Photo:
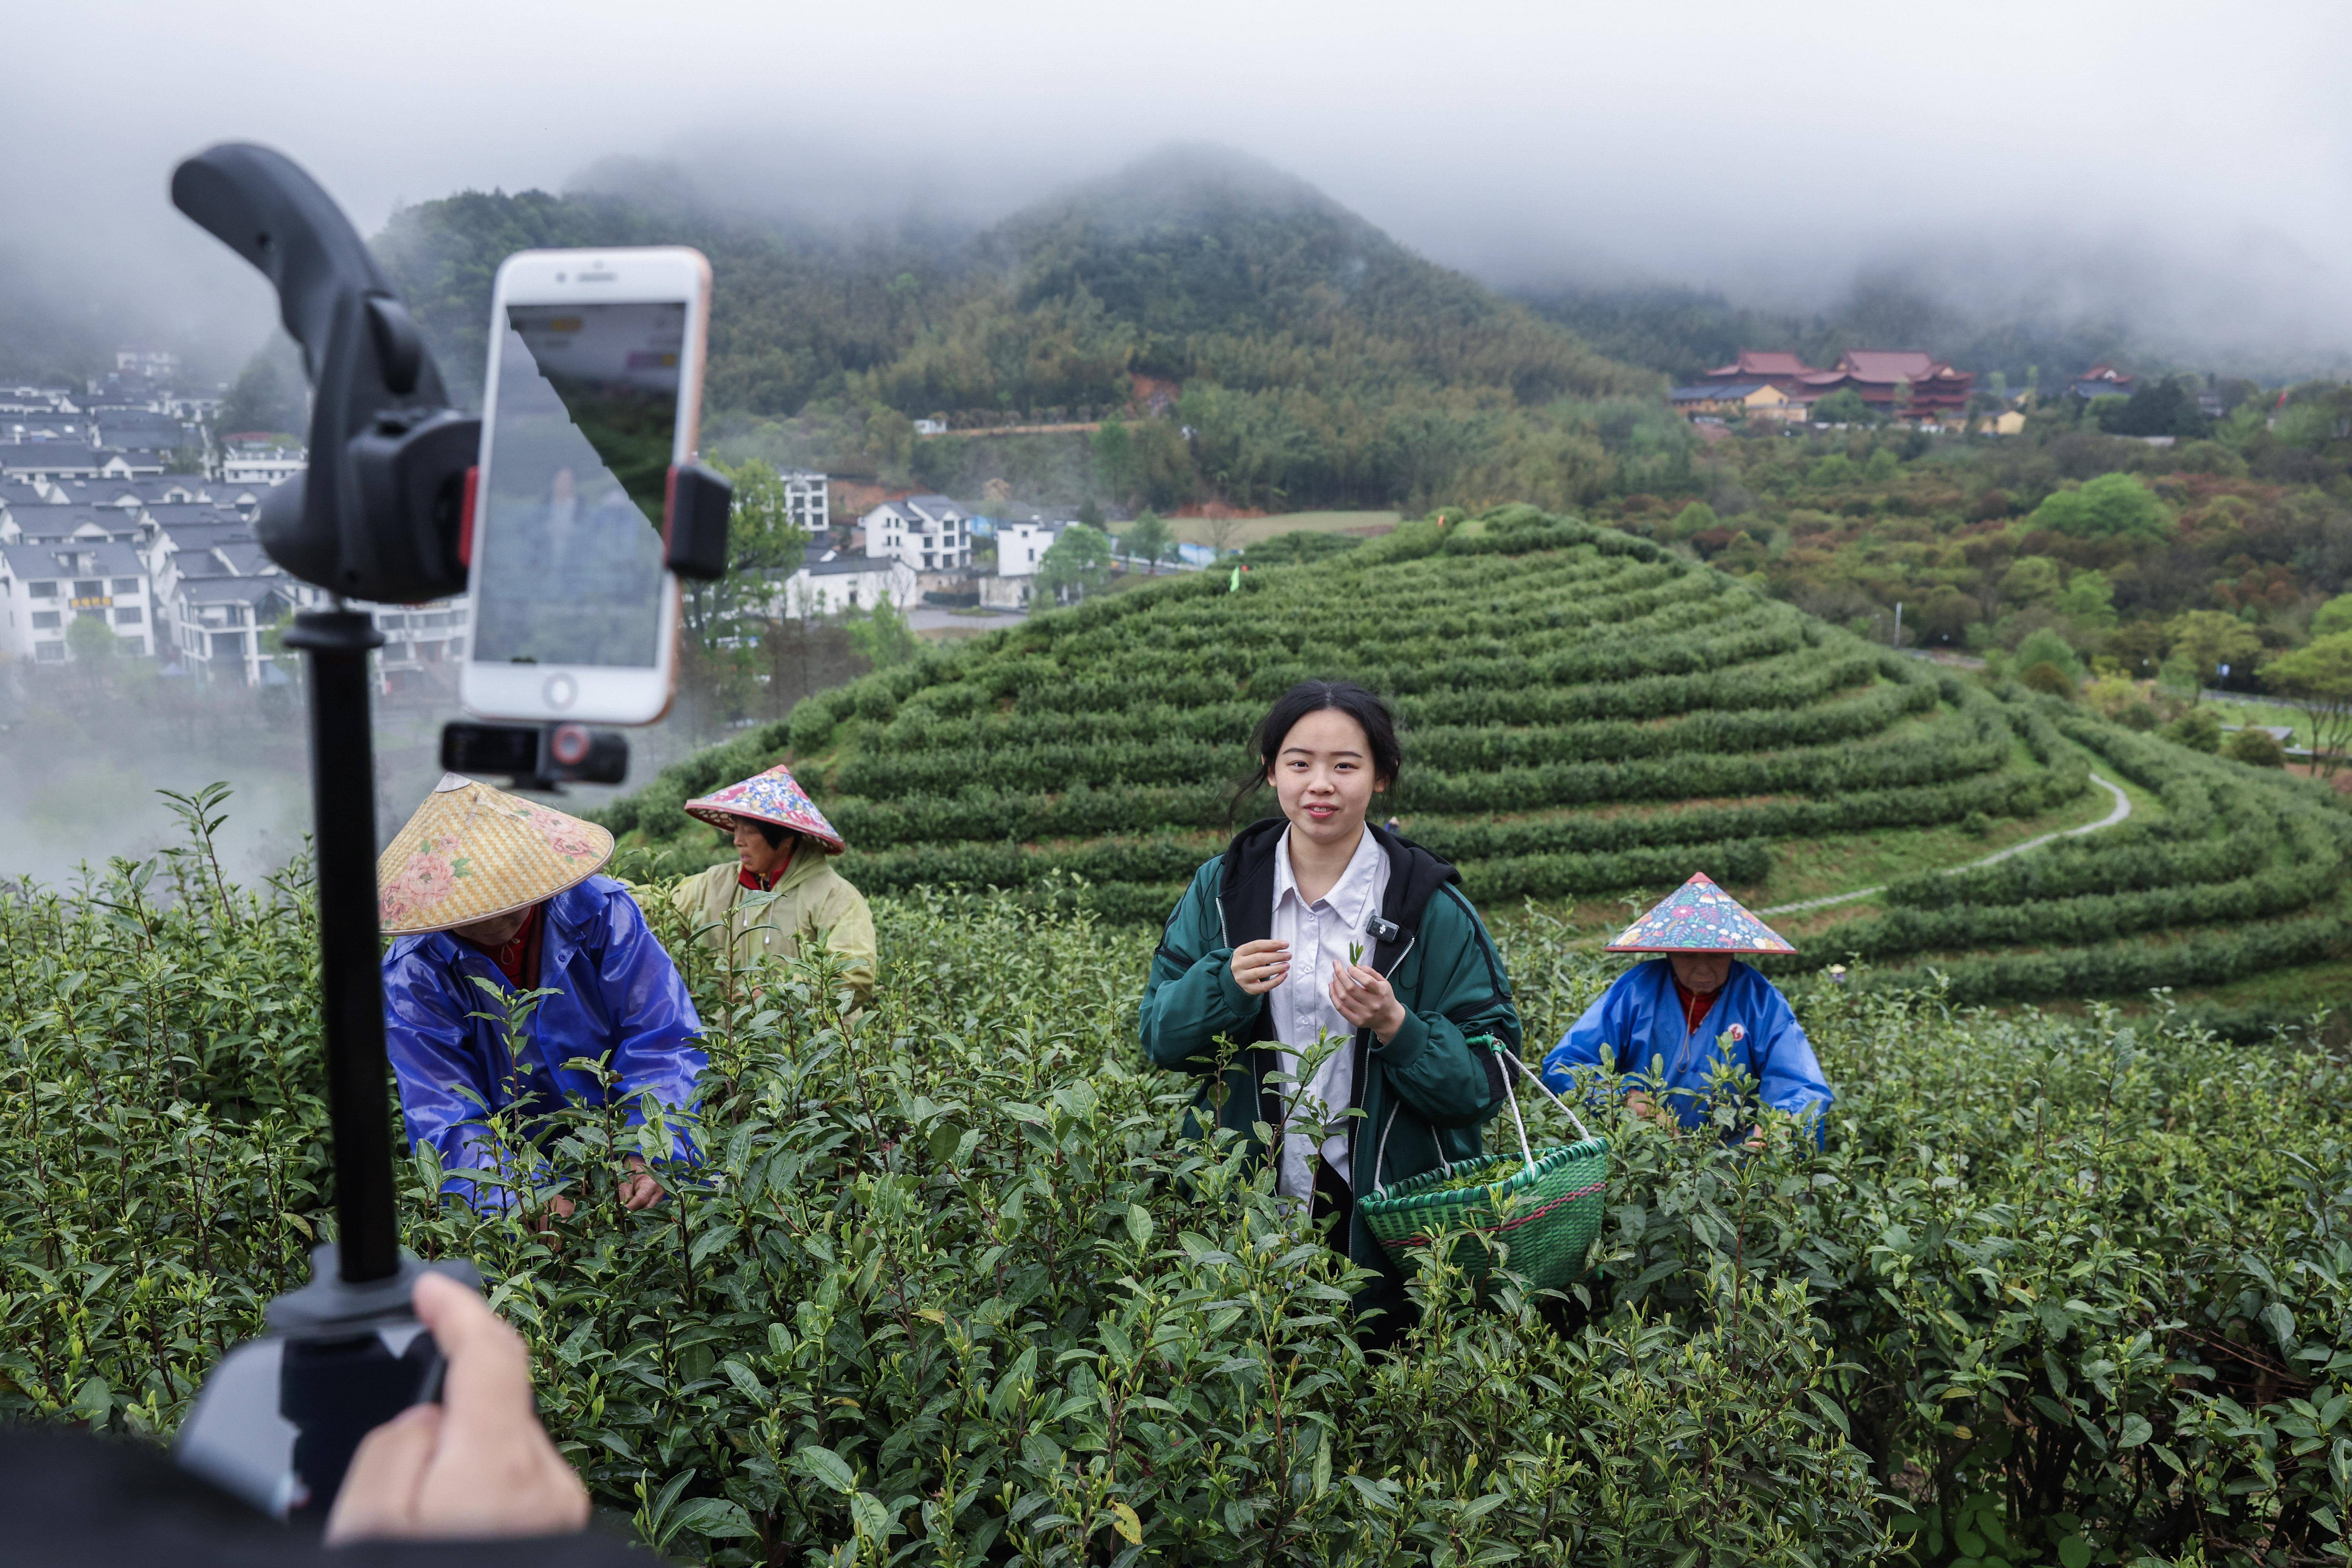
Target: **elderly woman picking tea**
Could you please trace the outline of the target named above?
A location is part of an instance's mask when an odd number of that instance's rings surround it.
[[[1609,1065],[1622,1075],[1621,1088],[1633,1110],[1693,1130],[1706,1123],[1717,1066],[1727,1060],[1755,1080],[1763,1105],[1816,1120],[1833,1100],[1808,1037],[1779,989],[1735,953],[1792,952],[1792,946],[1701,873],[1625,930],[1607,951],[1661,954],[1625,972],[1591,1005],[1544,1059],[1543,1079],[1557,1092],[1568,1091],[1575,1069]]]
[[[874,920],[865,897],[832,868],[831,859],[846,848],[840,836],[781,763],[727,788],[686,803],[685,812],[730,834],[737,858],[682,880],[671,894],[676,906],[692,921],[701,941],[745,967],[763,959],[790,963],[807,943],[818,943],[837,957],[844,983],[858,1006],[869,1003],[877,975],[877,952]]]
[[[380,916],[391,943],[383,961],[386,1040],[411,1144],[433,1146],[446,1173],[443,1192],[480,1208],[506,1208],[517,1201],[511,1184],[539,1173],[507,1169],[499,1183],[477,1179],[500,1159],[483,1114],[516,1110],[527,1138],[544,1129],[544,1117],[562,1107],[623,1104],[627,1126],[644,1123],[649,1101],[678,1112],[697,1103],[696,1079],[706,1065],[699,1020],[677,971],[625,889],[596,872],[613,852],[613,838],[604,828],[452,773],[446,775],[379,860]],[[625,1208],[648,1208],[665,1193],[645,1157],[630,1153],[616,1193]],[[500,999],[544,988],[521,1039],[509,1046]],[[568,1065],[578,1058],[603,1064],[614,1081]],[[551,1205],[559,1216],[572,1213],[572,1200],[558,1195]],[[679,1139],[678,1157],[692,1158],[691,1142]]]

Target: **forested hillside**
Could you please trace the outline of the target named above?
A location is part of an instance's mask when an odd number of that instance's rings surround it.
[[[1570,333],[1463,276],[1427,263],[1302,183],[1230,154],[1170,152],[956,242],[781,230],[610,196],[469,193],[402,210],[376,247],[463,384],[478,378],[491,276],[503,255],[522,247],[691,242],[711,256],[717,285],[708,387],[718,430],[835,468],[958,486],[966,452],[955,440],[915,443],[909,420],[939,416],[960,426],[1113,420],[1088,452],[1097,482],[1111,498],[1165,507],[1208,497],[1267,507],[1561,495],[1560,472],[1605,461],[1592,400],[1655,392],[1660,378],[1601,357]],[[1162,396],[1138,409],[1138,376]]]

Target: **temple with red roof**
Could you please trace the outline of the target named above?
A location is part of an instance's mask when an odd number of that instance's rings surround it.
[[[1811,404],[1837,391],[1850,388],[1872,407],[1897,418],[1938,418],[1964,412],[1974,377],[1922,351],[1857,350],[1846,351],[1833,368],[1820,369],[1805,364],[1794,353],[1742,350],[1733,363],[1707,371],[1702,378],[1706,383],[1773,384],[1802,403]]]

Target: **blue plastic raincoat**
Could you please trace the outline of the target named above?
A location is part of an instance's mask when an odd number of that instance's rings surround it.
[[[559,993],[543,999],[530,1023],[530,1042],[518,1075],[492,1020],[468,1016],[491,1008],[476,978],[510,989],[489,956],[443,931],[395,939],[383,962],[387,1049],[398,1080],[405,1125],[412,1144],[430,1143],[451,1173],[492,1164],[476,1097],[494,1111],[519,1104],[530,1114],[607,1101],[596,1079],[562,1065],[576,1057],[605,1060],[618,1078],[612,1098],[626,1103],[629,1126],[646,1121],[639,1095],[680,1110],[697,1104],[696,1079],[707,1064],[698,1016],[679,973],[626,889],[612,879],[597,875],[549,899],[543,907],[539,984]],[[509,1191],[451,1174],[442,1190],[478,1207],[506,1207],[514,1201]],[[682,1137],[677,1156],[692,1161],[695,1152]]]
[[[1737,960],[1696,1033],[1687,1028],[1668,960],[1636,963],[1599,996],[1543,1060],[1543,1078],[1555,1091],[1566,1093],[1573,1070],[1610,1061],[1623,1074],[1622,1090],[1646,1089],[1690,1129],[1704,1123],[1709,1080],[1717,1061],[1727,1058],[1758,1081],[1763,1104],[1800,1115],[1824,1110],[1834,1100],[1807,1037],[1777,987],[1752,968]],[[1664,1079],[1653,1082],[1653,1063],[1659,1058],[1665,1063]]]

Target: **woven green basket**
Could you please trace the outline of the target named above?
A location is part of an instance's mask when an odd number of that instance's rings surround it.
[[[1537,1152],[1530,1149],[1508,1075],[1506,1079],[1523,1155],[1495,1154],[1423,1173],[1394,1184],[1379,1186],[1358,1205],[1369,1229],[1401,1266],[1410,1247],[1427,1244],[1438,1230],[1462,1231],[1453,1259],[1475,1279],[1484,1280],[1496,1263],[1496,1241],[1507,1250],[1507,1266],[1538,1289],[1559,1289],[1584,1275],[1588,1253],[1601,1226],[1609,1167],[1606,1140],[1593,1137],[1568,1106],[1497,1041],[1487,1044],[1560,1105],[1585,1136],[1576,1144]],[[1384,1127],[1376,1158],[1376,1175],[1384,1158],[1388,1130]],[[1492,1175],[1488,1181],[1459,1185],[1465,1177]]]

